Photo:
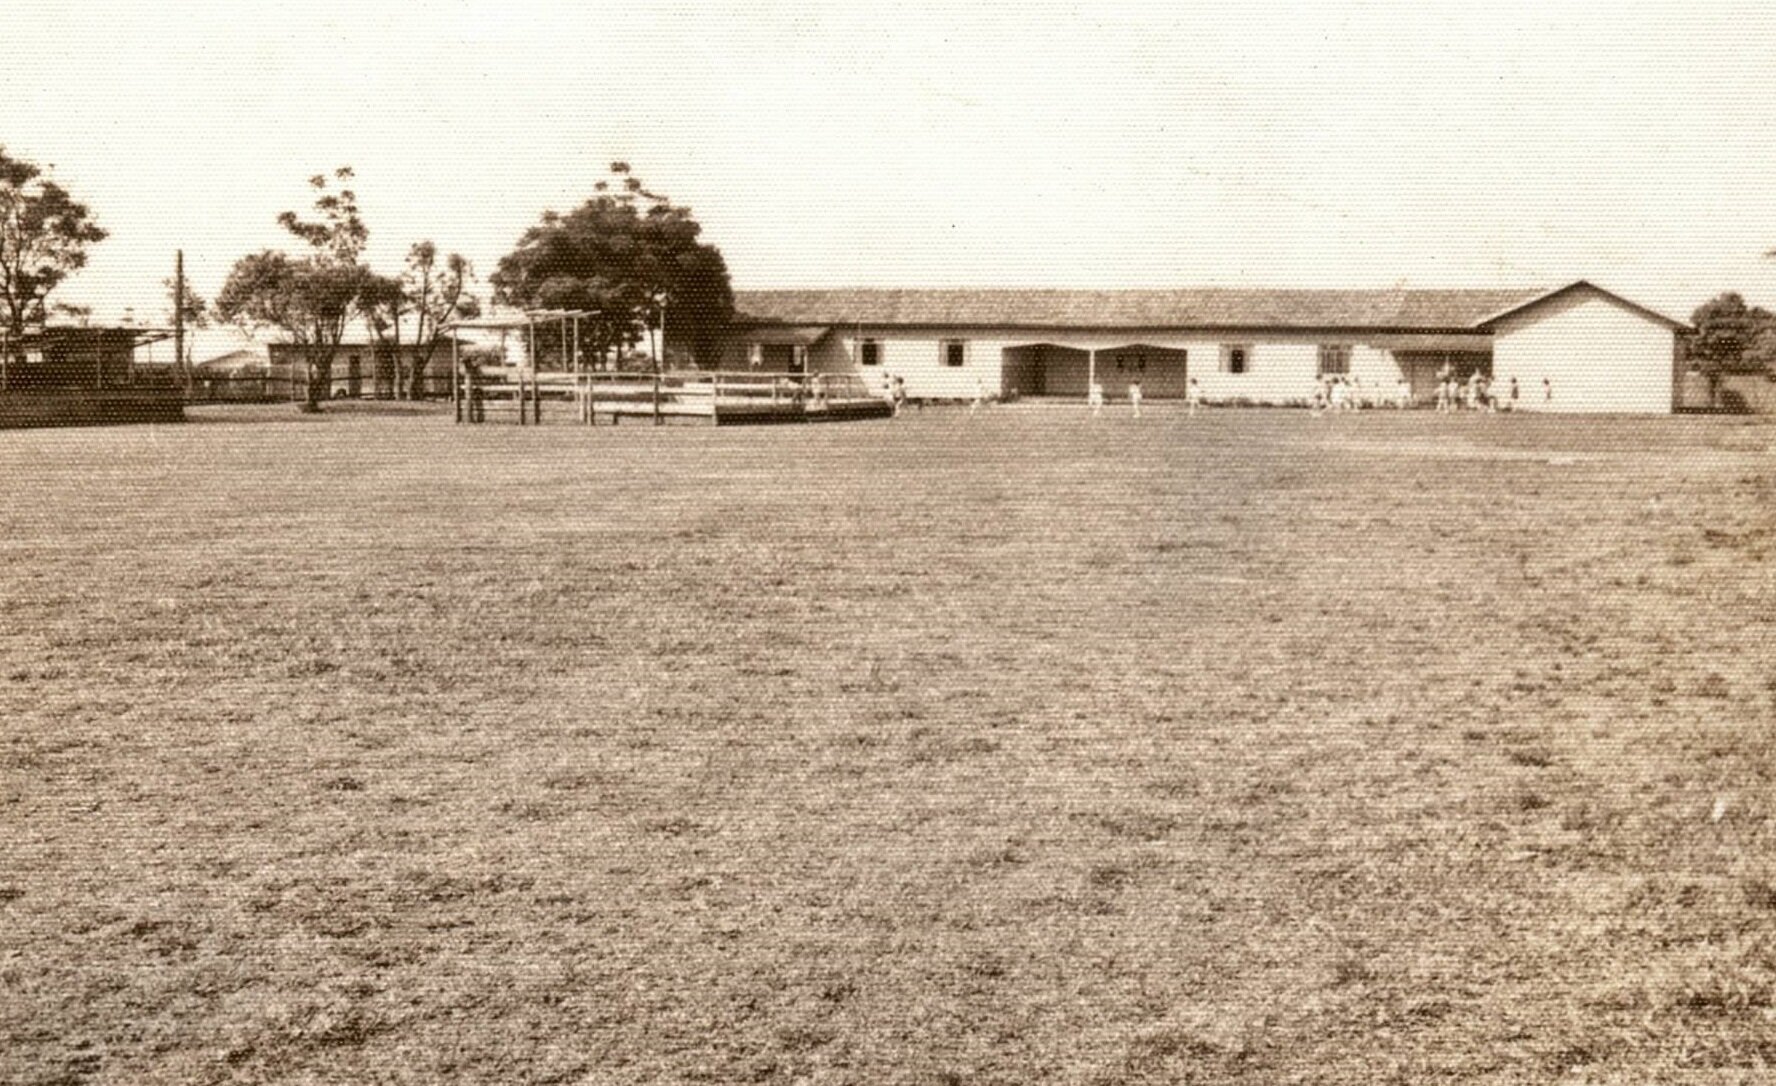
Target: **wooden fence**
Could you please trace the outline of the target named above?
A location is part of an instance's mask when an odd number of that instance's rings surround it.
[[[485,366],[475,369],[463,367],[453,390],[457,422],[486,422],[489,408],[524,425],[542,424],[546,413],[551,419],[593,426],[602,418],[614,424],[626,417],[700,421],[713,423],[816,421],[824,419],[882,417],[892,413],[889,403],[853,374],[769,374],[708,371],[677,371],[658,374],[627,372],[540,372],[513,366]]]

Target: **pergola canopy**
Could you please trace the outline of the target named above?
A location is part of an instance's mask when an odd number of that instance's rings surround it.
[[[453,321],[443,326],[446,330],[471,330],[508,331],[522,329],[541,323],[597,316],[598,310],[531,309],[509,315]]]

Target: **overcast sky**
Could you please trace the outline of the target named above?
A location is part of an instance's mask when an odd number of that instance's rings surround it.
[[[61,297],[93,306],[98,318],[163,316],[160,286],[181,246],[194,288],[211,297],[241,254],[291,243],[273,221],[280,210],[307,207],[306,177],[350,163],[379,269],[395,270],[409,243],[426,237],[469,256],[484,276],[544,209],[566,210],[589,196],[611,159],[627,159],[648,185],[693,208],[740,289],[799,286],[1536,286],[1587,277],[1680,316],[1723,289],[1776,308],[1776,153],[1776,18],[1767,6],[1676,3],[971,4],[749,3],[722,10],[686,3],[285,2],[173,5],[9,0],[0,39],[0,144],[44,165],[112,232]]]

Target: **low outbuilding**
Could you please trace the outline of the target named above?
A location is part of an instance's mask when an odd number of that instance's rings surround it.
[[[73,326],[51,325],[30,330],[17,338],[0,334],[0,428],[178,421],[183,418],[183,395],[172,364],[157,365],[141,356],[148,345],[171,337],[170,330],[129,326]]]

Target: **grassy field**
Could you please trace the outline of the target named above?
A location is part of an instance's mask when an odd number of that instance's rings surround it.
[[[893,423],[747,430],[452,427],[447,418],[206,408],[186,427],[0,433],[0,550],[0,1082],[909,1083],[1766,1083],[1776,1062],[1776,424],[1717,419],[1588,420],[1262,411],[1089,416],[1078,406],[911,412]]]

